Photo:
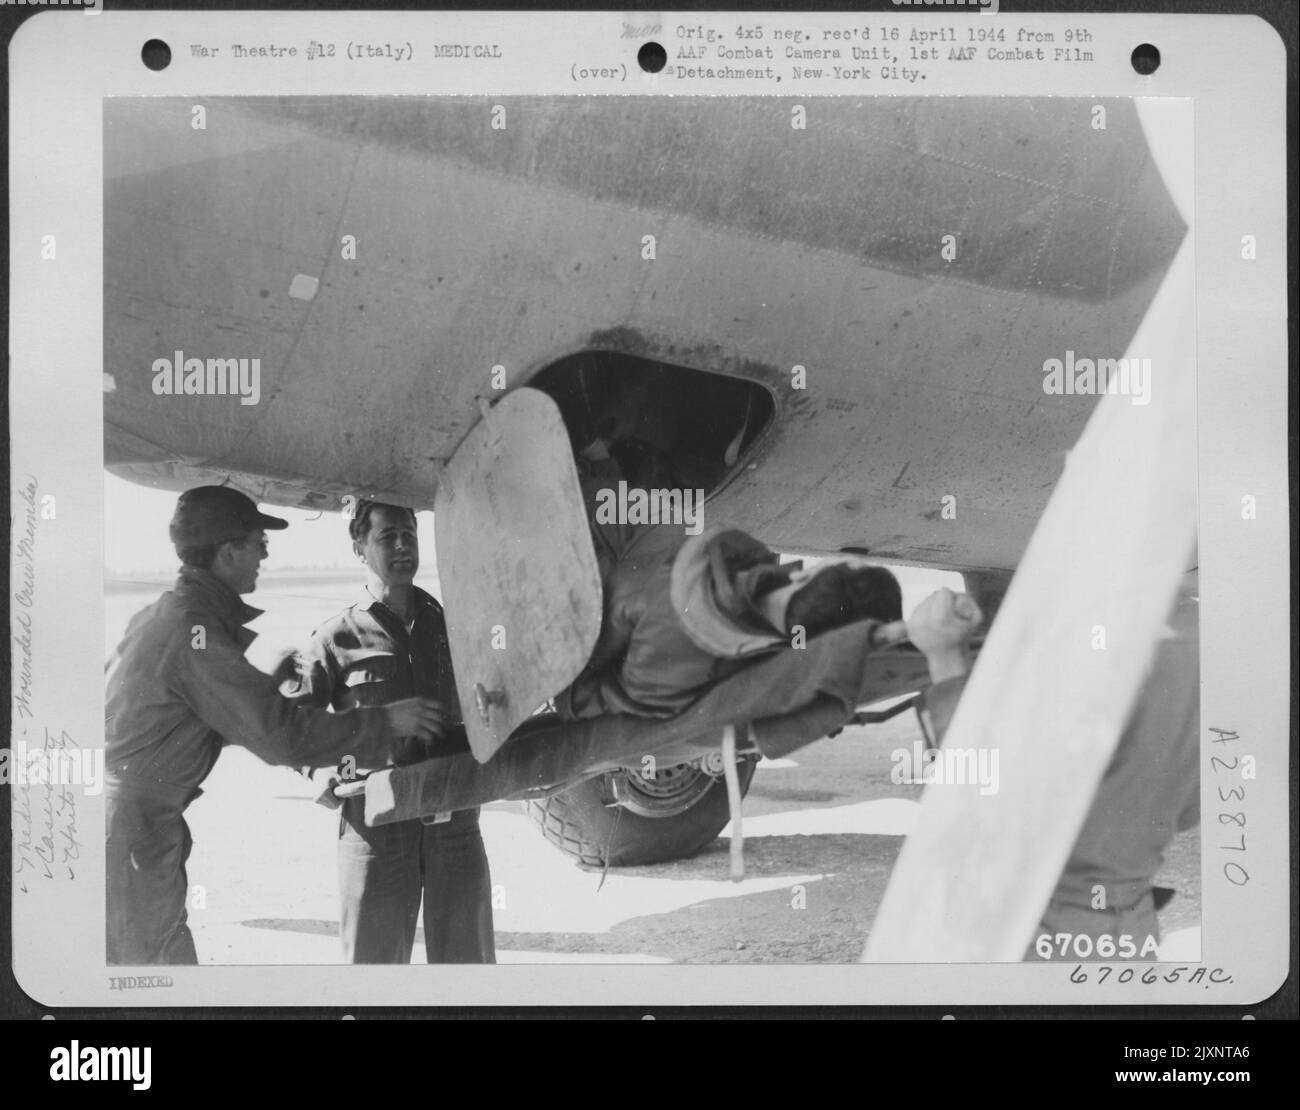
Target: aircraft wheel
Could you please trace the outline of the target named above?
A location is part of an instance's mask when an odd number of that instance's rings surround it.
[[[638,771],[627,769],[601,775],[543,799],[525,802],[530,817],[537,823],[544,837],[567,855],[590,867],[647,865],[691,856],[712,842],[729,820],[725,781],[719,772],[716,777],[693,762],[660,769],[654,777],[646,780]],[[750,757],[737,762],[742,795],[748,790],[757,762]],[[608,804],[617,797],[620,804]]]

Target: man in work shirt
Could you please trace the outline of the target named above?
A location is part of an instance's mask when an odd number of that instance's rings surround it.
[[[243,654],[256,635],[243,626],[261,613],[239,599],[255,589],[259,565],[267,554],[265,530],[287,528],[285,520],[261,514],[252,500],[230,487],[206,486],[181,494],[169,532],[183,565],[175,588],[134,616],[108,667],[106,696],[107,958],[110,964],[193,964],[198,962],[186,910],[191,836],[182,814],[215,764],[223,743],[244,745],[268,763],[297,767],[352,757],[360,761],[384,761],[392,744],[405,736],[431,737],[445,718],[436,703],[416,697],[381,708],[334,714],[298,706],[278,693],[276,679],[248,663]]]
[[[419,911],[423,902],[425,952],[428,963],[495,963],[490,874],[476,808],[370,828],[364,824],[364,798],[355,796],[342,802],[338,848],[342,940],[345,958],[352,963],[410,963]],[[316,631],[306,658],[299,692],[308,702],[342,711],[418,694],[434,699],[449,709],[449,721],[460,722],[444,614],[438,601],[412,583],[420,564],[415,515],[411,509],[361,500],[348,524],[354,551],[367,569],[367,581],[356,601]],[[390,759],[368,766],[404,765],[469,749],[462,729],[441,731],[430,745],[411,738],[394,748]],[[322,804],[337,805],[332,789],[339,776],[330,769],[314,773]]]

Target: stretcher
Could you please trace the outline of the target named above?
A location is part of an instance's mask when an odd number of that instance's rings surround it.
[[[727,729],[731,730],[739,752],[776,758],[830,734],[855,721],[859,708],[914,692],[929,682],[924,657],[909,645],[878,646],[875,622],[860,622],[825,633],[798,649],[784,647],[716,685],[677,717],[659,720],[620,715],[568,722],[551,713],[525,720],[490,762],[504,760],[513,769],[507,780],[487,775],[480,786],[471,764],[457,782],[454,806],[448,806],[445,758],[378,771],[344,789],[365,798],[365,823],[372,826],[426,817],[450,808],[465,808],[497,800],[537,798],[566,788],[586,778],[623,767],[637,767],[647,754],[663,764],[679,763],[717,754]]]

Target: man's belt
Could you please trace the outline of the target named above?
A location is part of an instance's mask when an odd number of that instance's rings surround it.
[[[197,786],[185,786],[134,774],[123,767],[105,770],[105,792],[109,798],[145,798],[182,809],[203,793]]]

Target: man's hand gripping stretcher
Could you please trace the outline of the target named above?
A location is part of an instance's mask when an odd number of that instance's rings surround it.
[[[733,729],[743,752],[776,758],[836,731],[853,720],[858,707],[911,692],[969,670],[968,644],[983,618],[972,598],[944,589],[931,595],[905,620],[901,619],[901,594],[890,572],[855,559],[835,559],[810,570],[780,562],[776,554],[743,533],[714,531],[693,538],[662,524],[648,528],[617,549],[605,567],[605,619],[592,660],[576,681],[555,699],[560,712],[531,718],[484,764],[466,752],[374,774],[362,783],[342,783],[344,793],[366,793],[366,824],[382,824],[482,805],[497,799],[543,796],[600,773],[639,764],[649,754],[665,765],[716,753],[725,730]]]

